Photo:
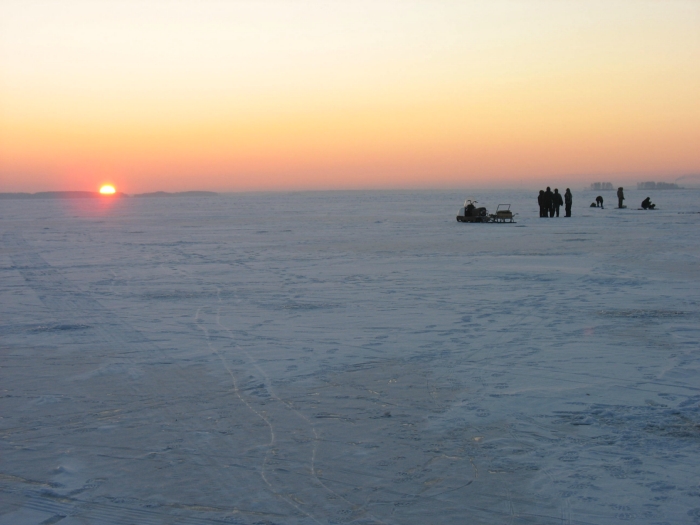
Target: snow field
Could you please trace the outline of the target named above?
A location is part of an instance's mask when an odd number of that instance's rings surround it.
[[[586,208],[596,194],[574,190],[573,218],[537,218],[536,192],[479,192],[475,197],[492,211],[499,202],[512,202],[518,224],[461,224],[454,217],[466,194],[459,192],[358,192],[230,195],[217,198],[127,199],[105,206],[103,201],[4,201],[0,216],[0,334],[2,406],[0,425],[0,524],[202,523],[517,524],[700,523],[700,437],[699,248],[697,192],[669,191],[650,194],[660,209],[649,213],[633,209],[647,194],[627,192],[629,210]]]

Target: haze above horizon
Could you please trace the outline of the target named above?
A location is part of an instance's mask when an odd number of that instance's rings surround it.
[[[700,2],[578,1],[567,2],[364,0],[350,2],[294,1],[238,2],[201,1],[69,0],[57,3],[30,0],[4,0],[0,5],[0,192],[62,191],[111,184],[124,193],[197,189],[215,191],[407,188],[526,185],[556,177],[559,185],[612,179],[616,182],[671,179],[700,171],[700,31]]]

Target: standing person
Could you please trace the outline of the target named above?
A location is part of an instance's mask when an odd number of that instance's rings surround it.
[[[619,187],[617,191],[618,203],[618,208],[623,208],[623,202],[625,199],[623,189],[623,187]]]
[[[569,188],[567,188],[564,196],[566,217],[571,217],[572,200],[572,196],[571,192]]]
[[[600,195],[596,197],[596,207],[598,207],[598,206],[602,209],[604,209],[603,204],[604,201],[602,195],[601,197]]]
[[[545,217],[547,216],[545,212],[545,201],[544,190],[540,190],[539,193],[538,198],[538,202],[540,211],[539,216],[541,217]]]
[[[547,187],[544,194],[545,212],[545,217],[549,216],[550,217],[554,217],[554,203],[553,194],[550,187]],[[548,211],[549,215],[546,215]]]
[[[553,202],[554,212],[556,213],[556,217],[559,217],[559,212],[560,208],[564,203],[561,194],[559,193],[557,188],[555,188],[554,191],[553,198]]]

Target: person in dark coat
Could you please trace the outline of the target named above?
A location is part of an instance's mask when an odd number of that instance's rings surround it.
[[[554,212],[556,215],[556,217],[559,217],[559,212],[560,208],[564,203],[564,202],[560,193],[559,193],[557,188],[554,189],[553,200],[553,208]]]
[[[604,201],[602,196],[598,195],[595,200],[596,202],[596,207],[598,207],[598,206],[602,209],[604,209],[603,204]]]
[[[567,188],[564,197],[566,217],[571,217],[572,200],[572,196],[571,192],[569,188]]]
[[[642,208],[646,210],[649,209],[655,209],[656,204],[651,203],[650,198],[651,197],[648,197],[642,201],[641,206]]]
[[[544,196],[545,212],[545,216],[554,217],[554,199],[553,194],[550,187],[547,187]],[[546,214],[549,212],[549,215]]]
[[[539,216],[544,217],[548,216],[546,214],[544,190],[540,190],[539,193],[538,197],[538,201],[540,212]]]
[[[618,203],[618,208],[623,208],[623,202],[625,199],[623,189],[623,187],[619,187],[617,191]]]

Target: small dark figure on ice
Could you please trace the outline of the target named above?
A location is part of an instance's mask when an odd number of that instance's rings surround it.
[[[623,187],[619,187],[617,191],[618,203],[618,208],[622,208],[624,207],[623,202],[625,199],[623,189]]]
[[[604,200],[602,196],[598,195],[595,200],[596,202],[596,207],[598,207],[598,206],[602,209],[604,209],[603,204]]]
[[[572,196],[571,192],[569,188],[567,188],[565,194],[564,193],[565,211],[565,216],[567,217],[571,217],[572,200]]]
[[[564,205],[564,202],[560,193],[559,193],[557,188],[554,189],[553,198],[553,215],[556,214],[556,217],[559,217],[559,211],[561,206]]]
[[[545,206],[545,194],[544,190],[540,190],[539,193],[538,197],[538,201],[540,212],[540,217],[547,217],[547,210]]]
[[[545,212],[545,217],[549,216],[550,217],[554,217],[554,195],[552,192],[550,187],[547,187],[544,194]]]
[[[644,210],[651,209],[655,209],[656,204],[651,203],[650,198],[649,196],[642,201],[641,206]]]
[[[474,211],[476,208],[474,204],[470,201],[466,203],[465,204],[465,216],[470,217],[473,215]]]

